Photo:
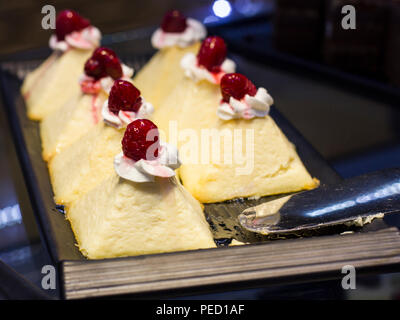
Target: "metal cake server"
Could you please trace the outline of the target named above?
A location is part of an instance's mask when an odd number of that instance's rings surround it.
[[[332,185],[323,185],[313,190],[303,192],[273,200],[245,210],[238,217],[240,224],[247,230],[265,235],[299,233],[303,231],[312,230],[335,225],[346,224],[362,225],[371,221],[375,218],[381,218],[385,214],[400,212],[400,167],[371,173],[348,179],[338,184]]]

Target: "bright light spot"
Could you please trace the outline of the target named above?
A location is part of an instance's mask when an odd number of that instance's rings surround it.
[[[215,15],[221,18],[225,18],[225,17],[229,16],[232,10],[231,5],[228,0],[218,0],[216,1],[215,1],[212,8]]]
[[[307,213],[307,215],[313,217],[322,215],[327,213],[336,211],[344,209],[356,205],[355,201],[349,200],[351,201],[347,201],[330,206],[322,209],[316,210],[312,212]]]
[[[15,204],[14,206],[11,206],[0,209],[0,229],[9,226],[16,224],[20,224],[22,221],[22,217],[20,211],[19,205]]]

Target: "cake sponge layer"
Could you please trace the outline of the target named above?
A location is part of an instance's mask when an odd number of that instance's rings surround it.
[[[96,259],[176,251],[215,247],[212,235],[203,214],[201,206],[179,183],[175,177],[170,179],[158,178],[153,182],[143,183],[136,183],[121,178],[114,174],[105,180],[72,205],[68,211],[67,218],[70,222],[78,243],[79,248],[84,255],[91,259]]]
[[[135,86],[141,91],[143,97],[157,108],[179,82],[183,79],[184,74],[179,62],[186,53],[197,53],[200,46],[200,42],[198,42],[186,48],[182,48],[175,46],[166,48],[159,50],[143,68],[138,72],[133,81]]]
[[[40,124],[40,132],[41,136],[43,153],[43,158],[47,161],[55,155],[60,152],[80,138],[98,124],[101,119],[101,108],[103,103],[107,97],[106,93],[101,92],[97,95],[92,95],[79,93],[78,95],[73,97],[65,104],[60,108],[54,111],[44,118]]]
[[[29,98],[30,92],[34,85],[40,85],[35,83],[41,78],[45,76],[51,74],[50,69],[54,69],[59,62],[59,58],[62,53],[58,51],[54,51],[48,58],[35,69],[28,73],[25,77],[23,83],[21,87],[21,92],[25,98]],[[45,74],[48,70],[50,73]]]
[[[92,50],[71,49],[60,55],[53,54],[36,70],[27,76],[22,87],[22,91],[27,105],[28,116],[34,120],[40,120],[53,111],[59,108],[64,104],[72,97],[80,93],[79,77],[83,72],[84,64],[91,54]]]
[[[179,174],[183,184],[193,196],[201,202],[206,203],[219,202],[235,198],[265,196],[274,194],[285,193],[316,187],[319,183],[311,177],[302,163],[294,147],[287,139],[271,117],[255,118],[249,120],[241,119],[226,121],[220,119],[217,115],[217,108],[222,98],[219,86],[203,81],[196,83],[189,79],[184,79],[173,91],[155,113],[154,118],[155,122],[166,135],[169,142],[178,145],[183,165],[179,169]],[[176,133],[171,129],[171,125],[176,127]]]
[[[318,186],[318,181],[313,179],[307,171],[296,152],[294,145],[289,142],[270,116],[263,119],[255,119],[251,121],[241,120],[230,121],[220,126],[219,130],[228,130],[224,133],[230,132],[229,136],[234,136],[234,131],[239,127],[244,130],[241,139],[233,140],[233,148],[228,151],[221,137],[220,142],[220,159],[212,159],[215,154],[211,148],[218,138],[210,139],[210,147],[206,164],[183,164],[179,170],[180,177],[188,191],[201,202],[208,203],[219,202],[235,198],[248,197],[256,197],[293,192],[306,189],[311,189]],[[243,149],[235,151],[235,145],[239,145],[239,140]],[[249,129],[253,134],[245,132]],[[235,159],[236,152],[240,155]],[[253,138],[246,141],[249,136]],[[226,156],[232,154],[231,158]]]
[[[124,130],[118,130],[105,124],[101,121],[97,126],[61,152],[53,157],[49,162],[49,170],[56,203],[68,206],[114,173],[113,161],[115,156],[121,151],[121,142]]]

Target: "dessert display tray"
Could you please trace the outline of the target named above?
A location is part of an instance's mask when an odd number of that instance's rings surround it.
[[[32,68],[36,64],[29,61],[8,64],[7,69],[13,72],[2,70],[0,75],[2,95],[32,203],[44,241],[59,271],[59,280],[63,290],[63,294],[66,299],[115,295],[162,296],[183,293],[194,293],[216,290],[261,286],[273,283],[293,282],[342,277],[341,268],[348,264],[354,265],[358,270],[375,272],[382,268],[398,268],[400,261],[400,236],[397,228],[390,228],[382,221],[376,221],[367,227],[350,234],[342,235],[335,233],[288,239],[268,239],[245,231],[238,225],[237,216],[246,208],[274,198],[266,197],[256,200],[241,199],[222,203],[205,205],[205,213],[219,248],[101,260],[88,260],[83,257],[77,248],[71,228],[62,211],[53,201],[53,195],[46,164],[41,158],[41,144],[37,122],[29,120],[26,115],[25,105],[20,92],[21,79],[17,76]],[[271,115],[290,141],[296,145],[299,154],[310,173],[325,184],[338,182],[341,178],[301,135],[279,112],[276,108],[272,108]],[[147,61],[151,53],[133,52],[130,46],[120,58],[137,70]],[[232,238],[248,243],[241,246],[227,246]]]

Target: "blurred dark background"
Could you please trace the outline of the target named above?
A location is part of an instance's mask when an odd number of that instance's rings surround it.
[[[49,53],[39,48],[46,48],[52,31],[41,29],[41,8],[45,5],[54,5],[57,11],[68,8],[77,10],[101,30],[107,45],[118,39],[129,39],[130,31],[144,30],[150,34],[156,28],[167,9],[176,8],[206,24],[210,34],[218,34],[225,38],[231,55],[238,59],[239,72],[255,74],[254,82],[267,88],[275,100],[276,107],[344,178],[376,170],[400,165],[400,0],[178,0],[60,0],[56,1],[24,0],[12,1],[0,0],[0,66],[6,70],[16,61],[43,58]],[[32,210],[3,109],[0,108],[0,205],[0,258],[35,284],[39,284],[41,276],[37,269],[49,258],[40,241]],[[337,288],[336,282],[328,283],[323,282],[305,286],[224,294],[220,298],[255,298],[272,297],[342,298],[346,295]],[[398,298],[400,293],[399,276],[385,276],[369,278],[364,283],[365,289],[347,294],[347,298]],[[351,4],[356,9],[356,30],[344,30],[341,26],[343,6]],[[150,41],[146,40],[145,46],[150,47]]]
[[[280,51],[318,60],[343,69],[377,78],[400,86],[400,63],[397,58],[400,52],[400,0],[240,0],[222,1],[198,0],[194,1],[176,0],[151,0],[143,1],[121,0],[60,0],[56,1],[26,0],[11,1],[0,0],[0,54],[11,53],[17,51],[46,45],[51,31],[41,30],[42,8],[46,4],[54,5],[57,10],[68,8],[75,9],[88,18],[106,34],[141,27],[157,25],[165,11],[172,8],[177,8],[207,23],[220,22],[227,22],[260,16],[266,13],[273,13],[273,46]],[[341,21],[344,15],[340,11],[344,5],[353,5],[356,10],[356,30],[344,30],[341,26]]]
[[[170,8],[179,8],[184,11],[190,8],[195,8],[211,2],[209,1],[188,1],[182,0],[178,1],[150,0],[143,1],[121,0],[58,0],[54,1],[40,0],[20,0],[16,1],[0,0],[0,54],[5,53],[11,53],[20,50],[47,45],[51,30],[43,30],[41,27],[41,21],[43,17],[41,10],[44,5],[54,5],[57,11],[68,8],[73,9],[91,20],[92,24],[96,25],[104,34],[119,31],[127,30],[139,27],[155,25],[159,23],[161,16]]]

